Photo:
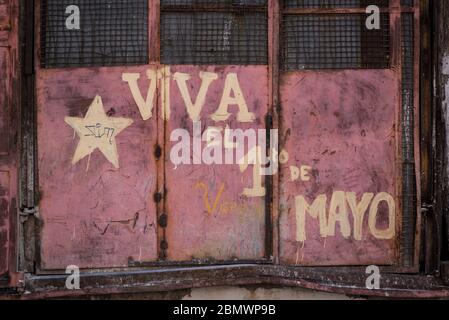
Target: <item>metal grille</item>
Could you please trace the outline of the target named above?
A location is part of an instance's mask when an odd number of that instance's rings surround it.
[[[380,7],[389,7],[389,0],[284,0],[284,8],[288,9],[293,8],[363,8],[367,7],[371,5],[376,5]]]
[[[416,207],[417,203],[416,196],[416,181],[414,148],[415,138],[414,129],[415,125],[414,112],[414,88],[415,84],[414,75],[415,66],[414,59],[414,18],[413,14],[403,14],[401,18],[402,31],[402,132],[403,184],[402,199],[403,197],[403,221],[402,244],[402,252],[403,262],[405,266],[410,266],[413,264],[414,248],[414,239],[416,219]]]
[[[407,7],[413,7],[414,5],[414,0],[401,0],[401,5]]]
[[[231,1],[163,0],[161,10],[161,61],[165,64],[217,64],[221,65],[230,64],[243,65],[268,63],[268,21],[266,1],[262,0]]]
[[[283,42],[282,49],[282,70],[318,69],[366,69],[389,68],[390,62],[390,26],[388,14],[381,14],[381,30],[368,30],[365,25],[366,15],[360,14],[317,14],[313,15],[284,15],[282,31]]]
[[[176,6],[178,7],[183,6],[187,6],[191,8],[195,7],[206,6],[216,8],[220,7],[256,6],[264,6],[267,4],[267,0],[162,0],[160,1],[162,8],[166,8],[170,6]]]
[[[148,54],[148,0],[42,0],[41,49],[41,64],[43,68],[60,67],[77,67],[127,65],[145,64],[149,61]],[[77,5],[80,10],[80,30],[69,30],[66,26],[66,20],[70,14],[66,14],[66,8],[71,5]]]

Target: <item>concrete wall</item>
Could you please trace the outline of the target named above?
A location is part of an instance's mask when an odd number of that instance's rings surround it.
[[[320,292],[297,288],[253,288],[231,287],[216,287],[214,288],[208,288],[194,289],[182,298],[184,300],[346,300],[351,299],[350,297],[343,295]]]

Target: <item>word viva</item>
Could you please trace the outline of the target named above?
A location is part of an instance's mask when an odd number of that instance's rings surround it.
[[[162,104],[162,116],[164,120],[170,120],[171,111],[170,98],[170,83],[172,78],[175,81],[180,92],[190,118],[193,122],[199,121],[201,112],[206,102],[207,95],[211,84],[219,78],[218,73],[199,71],[199,77],[202,82],[196,98],[193,100],[188,88],[188,82],[191,78],[191,74],[182,73],[178,72],[172,75],[169,67],[167,66],[160,69],[147,69],[146,76],[149,81],[148,91],[145,99],[140,90],[138,84],[141,75],[138,73],[123,73],[122,80],[128,83],[130,89],[133,97],[138,107],[143,120],[147,120],[152,118],[158,85],[161,82],[160,93]],[[221,100],[216,112],[211,115],[211,119],[217,122],[228,120],[231,116],[229,109],[232,106],[238,106],[238,111],[236,115],[238,122],[245,123],[254,122],[256,119],[254,113],[250,112],[243,93],[236,73],[228,73],[226,77]]]

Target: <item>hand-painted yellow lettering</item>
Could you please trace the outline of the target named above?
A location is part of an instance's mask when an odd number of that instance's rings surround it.
[[[396,213],[395,202],[392,196],[387,193],[379,193],[372,201],[369,213],[369,227],[372,235],[378,239],[384,239],[386,240],[394,238],[395,234],[395,225]],[[383,202],[387,203],[389,215],[389,225],[387,229],[383,230],[379,230],[376,225],[379,209],[379,205]]]
[[[231,115],[228,110],[230,105],[238,105],[239,111],[237,114],[237,121],[244,123],[253,122],[255,121],[255,116],[253,113],[249,112],[248,107],[246,102],[238,80],[238,77],[236,73],[229,73],[226,78],[225,85],[221,102],[218,109],[211,117],[215,122],[224,121],[228,120]]]
[[[374,197],[374,193],[367,193],[363,194],[361,201],[357,204],[357,197],[356,193],[352,192],[346,193],[346,198],[352,213],[354,221],[354,230],[353,232],[355,240],[362,240],[363,225],[364,219],[365,214],[371,202]]]
[[[250,150],[248,154],[243,158],[243,163],[239,166],[242,173],[248,168],[250,163],[254,164],[253,165],[253,188],[244,188],[243,195],[250,197],[264,197],[266,194],[266,188],[262,186],[261,161],[261,147],[257,146]]]
[[[152,111],[154,107],[154,104],[157,86],[157,74],[156,70],[148,69],[147,72],[147,77],[149,81],[149,87],[146,99],[144,99],[142,95],[138,85],[138,81],[140,78],[140,73],[126,73],[122,74],[122,80],[128,83],[130,89],[133,97],[137,105],[143,120],[149,120],[152,116]]]
[[[326,205],[327,199],[326,195],[319,195],[315,200],[311,206],[303,196],[299,196],[295,197],[296,217],[296,241],[303,242],[307,239],[306,234],[306,213],[309,213],[310,216],[314,218],[319,218],[320,232],[321,237],[327,237],[328,224],[327,226]]]
[[[188,74],[182,73],[175,73],[173,77],[177,84],[187,109],[188,114],[192,121],[199,121],[201,112],[203,107],[204,107],[208,90],[213,81],[217,80],[219,76],[215,73],[207,72],[200,72],[200,77],[202,81],[201,86],[196,99],[195,102],[193,102],[187,86],[187,82],[192,77]]]
[[[298,167],[294,166],[290,166],[291,180],[293,182],[299,179],[300,175],[300,171]]]
[[[302,181],[307,182],[311,180],[309,173],[312,169],[312,167],[308,166],[301,166],[301,179]]]
[[[164,66],[163,68],[158,70],[158,79],[162,80],[161,92],[162,110],[162,119],[166,121],[170,120],[171,113],[170,94],[170,86],[171,74],[171,70],[169,66]]]
[[[209,214],[213,214],[217,208],[223,194],[225,186],[223,183],[220,187],[217,195],[212,206],[211,205],[209,201],[209,188],[205,183],[201,182],[197,184],[196,184],[195,188],[198,189],[202,189],[204,190],[203,199],[206,209]]]
[[[351,229],[349,221],[347,208],[346,201],[345,192],[341,191],[335,191],[331,199],[329,214],[328,225],[328,231],[326,235],[335,236],[336,222],[339,222],[341,234],[342,234],[344,238],[349,238],[351,234]]]

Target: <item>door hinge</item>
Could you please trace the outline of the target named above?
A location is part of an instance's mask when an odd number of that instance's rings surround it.
[[[19,213],[20,216],[24,218],[32,217],[39,218],[39,208],[37,207],[32,207],[30,208],[22,208]]]
[[[431,204],[422,204],[421,209],[421,214],[426,215],[427,215],[433,212],[434,208],[435,207]]]

